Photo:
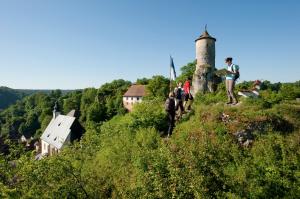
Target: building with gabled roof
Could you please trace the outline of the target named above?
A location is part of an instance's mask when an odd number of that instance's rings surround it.
[[[48,155],[50,156],[57,153],[61,151],[62,148],[75,140],[76,140],[80,139],[84,132],[84,129],[80,124],[76,116],[77,115],[75,110],[70,111],[67,115],[62,115],[56,110],[58,106],[55,106],[53,112],[53,117],[52,119],[45,130],[40,138],[40,142],[41,146],[40,147],[41,155],[43,156]]]
[[[139,85],[133,84],[127,91],[123,96],[123,104],[125,108],[129,111],[132,111],[133,107],[134,104],[142,102],[142,98],[146,95],[146,86],[144,85]]]

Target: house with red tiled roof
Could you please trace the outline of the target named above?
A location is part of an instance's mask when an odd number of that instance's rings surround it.
[[[132,111],[133,107],[133,105],[137,103],[141,103],[142,102],[142,98],[146,95],[146,89],[145,85],[135,85],[135,84],[131,86],[123,96],[123,104],[125,108],[129,111]]]

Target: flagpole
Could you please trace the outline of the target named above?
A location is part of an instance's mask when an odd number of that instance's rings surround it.
[[[171,81],[172,77],[171,78],[172,74],[170,73],[172,73],[171,69],[172,70],[169,66],[169,76],[170,74],[169,81],[170,81],[169,86],[169,92],[173,91],[172,90],[172,85]],[[170,56],[170,66],[172,65],[171,64],[172,58],[170,54]]]

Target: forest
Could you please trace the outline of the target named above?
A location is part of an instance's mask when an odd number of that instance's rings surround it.
[[[31,95],[37,93],[43,93],[48,94],[52,92],[52,90],[42,90],[24,89],[13,89],[6,87],[0,86],[0,100],[1,98],[0,105],[0,110],[2,110],[15,103],[16,101],[21,99],[25,97],[26,96]],[[63,93],[61,94],[65,94],[69,92],[72,92],[72,90],[59,90]]]
[[[89,88],[64,93],[58,89],[47,93],[39,92],[26,95],[12,94],[0,113],[0,141],[1,145],[0,166],[0,198],[6,198],[300,198],[300,102],[295,99],[300,97],[300,81],[292,83],[273,83],[263,80],[260,97],[256,99],[241,98],[241,106],[224,106],[226,96],[224,83],[220,84],[215,93],[197,94],[191,111],[177,123],[171,138],[161,138],[160,133],[167,130],[166,114],[163,105],[169,91],[169,79],[162,76],[155,76],[136,80],[136,84],[146,84],[147,94],[142,103],[135,105],[134,110],[128,114],[122,104],[122,96],[133,82],[119,79],[105,84],[98,88]],[[82,140],[73,143],[56,155],[38,161],[34,159],[35,151],[29,150],[17,141],[21,136],[32,137],[37,140],[51,120],[53,107],[56,101],[62,114],[76,108],[80,113],[79,120],[86,130]],[[191,62],[181,68],[181,74],[176,81],[183,81],[192,75],[195,68],[195,62]],[[252,136],[253,142],[250,146],[242,146],[235,133],[242,131]],[[237,89],[250,89],[253,81],[238,83]]]

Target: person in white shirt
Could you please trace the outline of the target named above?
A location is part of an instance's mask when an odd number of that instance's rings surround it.
[[[238,102],[234,92],[235,82],[235,76],[238,72],[238,70],[237,65],[236,65],[232,63],[232,59],[231,57],[227,57],[225,60],[225,62],[227,65],[226,85],[226,88],[228,99],[227,105],[228,104],[236,105]]]

